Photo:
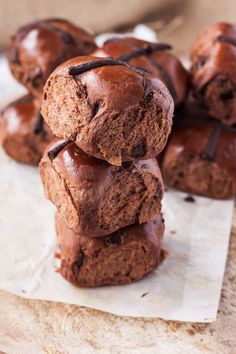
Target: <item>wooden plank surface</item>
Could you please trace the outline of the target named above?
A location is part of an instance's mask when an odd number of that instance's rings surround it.
[[[235,212],[230,247],[217,321],[211,324],[198,324],[184,323],[154,319],[133,318],[116,316],[86,308],[44,301],[26,300],[0,290],[0,353],[15,354],[35,354],[48,353],[52,354],[115,353],[156,353],[160,354],[183,353],[199,354],[206,353],[224,353],[231,354],[235,353],[236,343],[235,330],[236,326],[236,212]]]

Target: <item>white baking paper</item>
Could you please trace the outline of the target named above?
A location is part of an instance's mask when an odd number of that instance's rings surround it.
[[[230,234],[234,204],[232,200],[226,201],[218,201],[196,196],[194,203],[184,201],[186,194],[170,190],[164,194],[163,208],[166,224],[163,249],[168,253],[161,265],[150,275],[141,281],[129,285],[112,287],[104,287],[92,289],[79,289],[66,282],[57,271],[58,261],[54,256],[56,251],[54,224],[54,207],[45,199],[40,179],[36,168],[18,164],[9,158],[1,150],[0,158],[0,288],[26,298],[56,301],[90,307],[119,315],[132,316],[159,317],[169,320],[199,322],[211,322],[215,320],[219,302]],[[1,96],[0,103],[0,108],[24,91],[10,76],[6,66],[6,62],[3,57],[0,61],[1,78],[0,83]],[[144,38],[147,38],[149,32],[145,30]]]
[[[36,168],[18,164],[7,157],[2,151],[0,157],[1,174],[0,179],[0,288],[28,298],[50,300],[86,306],[110,312],[118,315],[133,316],[158,317],[170,320],[208,322],[213,321],[216,317],[223,277],[231,225],[233,206],[233,201],[216,201],[200,197],[195,197],[195,203],[185,201],[186,194],[172,191],[166,192],[163,204],[163,209],[166,222],[166,229],[163,248],[168,253],[161,265],[151,275],[140,281],[129,285],[121,286],[104,287],[92,289],[79,289],[66,282],[56,270],[57,266],[57,259],[53,256],[56,251],[54,225],[54,207],[45,199],[40,179]]]

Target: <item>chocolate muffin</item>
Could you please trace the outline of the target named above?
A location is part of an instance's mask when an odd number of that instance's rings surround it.
[[[191,54],[192,63],[191,74],[192,87],[197,98],[204,104],[207,109],[209,114],[223,122],[225,124],[231,125],[236,124],[236,37],[236,25],[225,23],[219,23],[210,27],[198,37],[193,46]]]
[[[217,120],[195,121],[177,126],[174,130],[169,140],[162,164],[162,171],[164,180],[167,185],[189,193],[193,193],[212,198],[219,199],[226,199],[232,197],[236,192],[236,128],[224,126]]]
[[[43,87],[49,75],[58,65],[72,57],[80,55],[86,55],[92,52],[96,47],[93,36],[87,31],[65,20],[59,19],[49,19],[35,22],[34,22],[20,28],[12,39],[8,49],[8,58],[11,71],[15,78],[21,83],[28,88],[30,92],[37,96],[42,94]]]
[[[65,62],[52,73],[45,86],[42,107],[42,114],[56,136],[75,141],[76,145],[88,154],[107,161],[115,165],[121,165],[122,161],[129,161],[154,157],[162,150],[165,145],[171,129],[173,112],[173,101],[169,92],[164,84],[156,76],[123,62],[108,58],[78,57]]]
[[[67,222],[68,226],[75,230],[79,234],[86,237],[102,236],[107,235],[121,228],[134,223],[143,223],[155,217],[156,213],[160,210],[163,193],[163,186],[160,171],[157,163],[155,159],[124,163],[123,166],[113,166],[102,160],[97,159],[87,155],[72,142],[57,139],[46,149],[40,165],[40,171],[46,194],[46,195],[57,207],[60,215]]]
[[[150,72],[159,76],[168,88],[173,98],[176,107],[183,103],[186,97],[188,89],[188,74],[179,60],[169,51],[172,47],[168,44],[162,43],[153,43],[130,37],[122,37],[124,38],[115,37],[105,42],[102,48],[98,48],[92,55],[100,57],[111,57],[128,62],[133,65],[138,67],[147,69]]]
[[[108,236],[100,238],[87,238],[80,235],[71,230],[63,220],[57,215],[56,220],[56,226],[59,244],[61,251],[61,260],[60,273],[69,282],[80,287],[92,287],[106,285],[116,285],[130,283],[143,277],[155,269],[160,261],[161,245],[164,226],[161,214],[158,214],[153,220],[141,225],[133,225],[120,230]]]
[[[53,138],[52,132],[44,121],[42,116],[40,113],[40,103],[32,96],[28,94],[8,105],[1,114],[0,123],[0,140],[3,148],[7,154],[15,160],[19,162],[34,165],[38,164],[46,147]]]

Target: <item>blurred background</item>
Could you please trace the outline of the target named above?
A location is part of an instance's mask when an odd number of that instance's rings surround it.
[[[199,32],[210,24],[219,21],[228,21],[235,22],[236,0],[0,0],[0,49],[4,50],[8,42],[11,35],[17,30],[19,26],[31,21],[48,17],[61,17],[66,18],[82,26],[89,27],[97,34],[106,31],[113,31],[128,32],[136,23],[145,23],[155,30],[160,40],[169,42],[174,45],[176,53],[182,56],[188,54],[191,44],[193,40]]]

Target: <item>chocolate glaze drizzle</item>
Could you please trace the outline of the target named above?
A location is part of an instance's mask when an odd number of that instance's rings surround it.
[[[160,74],[160,75],[165,82],[174,100],[178,99],[177,98],[177,93],[173,82],[167,71],[164,68],[157,60],[156,58],[148,56],[151,54],[157,51],[161,51],[168,50],[172,49],[172,46],[168,44],[164,43],[151,43],[144,48],[140,48],[139,46],[134,43],[130,42],[124,38],[114,38],[104,42],[106,43],[110,42],[117,41],[123,42],[128,45],[134,49],[132,52],[125,54],[117,58],[118,60],[127,61],[128,61],[135,58],[139,56],[146,55],[147,58],[152,65],[157,68]]]
[[[44,24],[43,25],[49,29],[59,34],[65,43],[70,45],[75,44],[75,41],[72,35],[65,31],[60,28],[57,27],[53,25],[46,21],[42,23]]]
[[[236,46],[236,39],[226,36],[222,35],[219,35],[216,39],[221,42],[226,43],[231,45]]]
[[[204,150],[200,155],[200,157],[204,160],[210,161],[214,161],[215,159],[218,144],[220,135],[223,130],[230,131],[236,133],[236,127],[224,125],[215,119],[211,119],[212,128],[210,133],[208,139],[206,146]]]
[[[135,58],[143,55],[147,55],[152,53],[156,51],[161,51],[173,49],[171,48],[173,47],[168,44],[162,43],[152,43],[143,48],[138,48],[135,50],[129,53],[124,54],[117,58],[119,60],[128,61]]]
[[[177,98],[177,93],[173,82],[170,76],[160,63],[155,59],[153,58],[149,58],[149,61],[158,68],[160,75],[165,82],[167,87],[171,94],[174,100],[178,99]]]
[[[142,68],[138,68],[127,63],[116,59],[108,58],[106,59],[98,60],[80,64],[69,68],[69,74],[72,76],[77,76],[83,73],[94,69],[97,68],[105,66],[123,66],[128,68],[143,76],[144,76],[144,72],[148,72],[148,71]]]
[[[51,162],[55,159],[60,152],[68,145],[72,142],[70,140],[66,140],[62,142],[53,148],[53,149],[48,152],[48,156]]]
[[[212,123],[212,128],[210,133],[208,139],[206,146],[202,153],[201,152],[200,157],[204,160],[210,161],[214,161],[215,159],[218,142],[221,132],[222,128],[222,124],[219,122],[215,120]]]
[[[33,126],[33,134],[37,135],[41,133],[44,129],[44,121],[43,117],[40,112],[39,112],[36,118],[36,120]]]

